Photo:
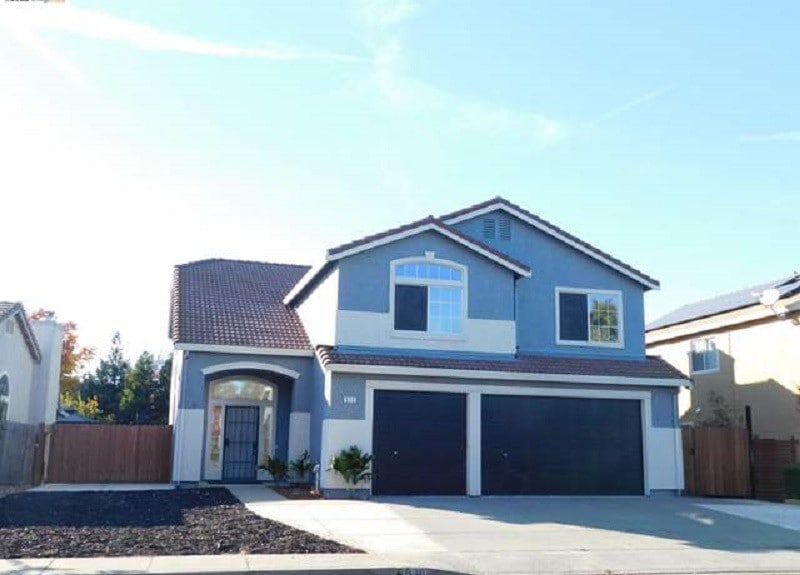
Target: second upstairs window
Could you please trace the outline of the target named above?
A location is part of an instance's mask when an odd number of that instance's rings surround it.
[[[622,297],[621,292],[606,290],[591,290],[568,288],[557,288],[556,298],[557,314],[557,343],[562,344],[619,347],[623,345]]]
[[[394,330],[400,332],[410,332],[436,334],[460,334],[462,331],[465,306],[464,296],[466,269],[458,264],[427,259],[394,261],[392,266],[394,313]]]

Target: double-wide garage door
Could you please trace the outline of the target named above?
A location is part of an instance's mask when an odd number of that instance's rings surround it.
[[[483,394],[481,398],[481,481],[483,494],[642,494],[643,490],[643,458],[640,402],[636,400],[600,399]],[[373,492],[378,495],[419,494],[466,494],[467,456],[467,395],[454,393],[376,390],[374,398],[373,451]]]

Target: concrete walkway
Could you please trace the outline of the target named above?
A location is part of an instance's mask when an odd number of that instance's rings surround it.
[[[231,486],[230,490],[257,514],[367,551],[379,557],[463,573],[685,573],[800,572],[800,539],[797,532],[706,508],[715,501],[689,498],[647,498],[425,497],[379,498],[368,501],[291,501],[277,497],[261,486]]]
[[[792,505],[745,500],[737,500],[718,503],[701,504],[704,508],[748,519],[783,528],[800,532],[800,505]]]

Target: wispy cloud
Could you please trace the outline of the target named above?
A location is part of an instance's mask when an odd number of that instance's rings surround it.
[[[635,98],[598,116],[589,122],[589,126],[593,126],[620,116],[648,102],[653,101],[663,96],[671,90],[671,88],[663,88],[651,91],[641,96]]]
[[[158,52],[177,52],[191,55],[248,58],[270,60],[318,60],[350,62],[360,59],[350,55],[282,46],[267,46],[253,47],[208,40],[188,35],[176,33],[101,12],[68,5],[10,3],[0,6],[0,28],[10,31],[25,45],[50,62],[75,81],[83,81],[77,67],[48,47],[42,34],[48,31],[58,31],[96,40],[124,44],[139,50]]]
[[[374,50],[374,71],[372,83],[382,101],[400,114],[437,114],[448,127],[462,131],[479,132],[483,134],[511,136],[541,144],[550,144],[565,137],[564,125],[543,114],[521,111],[464,97],[438,88],[406,73],[406,64],[402,42],[396,37],[384,41]]]
[[[367,25],[371,27],[380,28],[390,26],[396,24],[413,16],[418,13],[420,6],[412,0],[360,0],[357,5],[360,18]]]
[[[763,142],[800,142],[800,131],[786,131],[784,132],[779,132],[767,134],[742,136],[742,139],[746,141]]]

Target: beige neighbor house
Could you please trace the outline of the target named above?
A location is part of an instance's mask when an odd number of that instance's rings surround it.
[[[0,301],[0,483],[26,483],[31,480],[33,451],[36,447],[40,426],[49,426],[56,421],[59,396],[60,362],[65,329],[51,316],[39,321],[30,321],[21,303]]]
[[[679,396],[679,410],[682,424],[721,425],[744,425],[745,406],[751,406],[753,433],[763,438],[786,439],[793,436],[800,438],[800,274],[796,273],[789,277],[684,306],[649,324],[646,329],[646,345],[648,352],[660,356],[693,379],[694,388],[682,390]]]

